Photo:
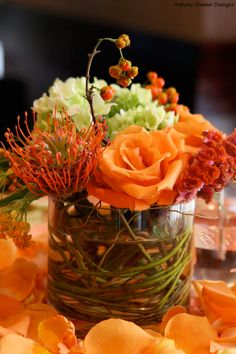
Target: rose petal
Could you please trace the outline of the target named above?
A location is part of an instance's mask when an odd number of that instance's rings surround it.
[[[62,344],[69,349],[76,345],[75,329],[73,324],[62,315],[57,315],[52,317],[51,317],[41,321],[38,327],[38,337],[43,345],[47,348],[54,353],[58,353],[58,344]]]
[[[109,319],[99,323],[92,328],[88,333],[85,338],[84,343],[84,351],[88,354],[117,354],[138,353],[142,353],[149,348],[160,342],[160,338],[156,338],[150,335],[138,326],[131,322],[126,321],[119,319]]]
[[[215,313],[215,317],[221,317],[225,323],[236,323],[236,297],[233,291],[227,286],[225,282],[221,281],[215,282],[210,282],[202,281],[197,283],[202,286],[201,293],[202,300],[204,304],[205,308],[207,308],[208,314],[213,318]]]
[[[24,300],[29,296],[33,289],[35,284],[35,280],[37,269],[36,265],[22,258],[17,258],[13,265],[0,272],[0,293],[5,294],[11,296],[20,301]]]
[[[96,197],[106,203],[108,203],[113,206],[119,208],[127,208],[131,210],[135,210],[139,211],[147,209],[150,207],[150,204],[142,200],[140,200],[130,197],[124,193],[114,191],[110,189],[106,188],[101,188],[97,186],[94,184],[88,184],[87,189],[88,193]]]
[[[53,354],[50,352],[45,348],[27,338],[22,337],[21,335],[13,334],[8,334],[0,339],[0,354]]]
[[[174,341],[170,339],[162,338],[160,342],[161,343],[156,344],[152,349],[151,347],[149,352],[148,350],[143,354],[187,354],[181,350],[177,349],[176,348],[175,343]]]
[[[30,304],[25,306],[25,308],[24,315],[29,316],[31,320],[30,323],[28,331],[28,338],[30,338],[35,341],[38,341],[38,326],[41,321],[57,314],[57,311],[52,307],[47,304],[40,303],[36,303],[34,304]]]
[[[23,310],[23,304],[21,303],[17,300],[7,295],[3,294],[0,293],[0,322],[10,316],[15,315],[19,313]]]
[[[9,267],[14,261],[16,257],[17,251],[17,249],[12,239],[6,239],[8,240],[0,239],[0,260],[1,258],[0,267],[0,271],[7,267]]]
[[[25,316],[22,312],[22,314],[20,314],[13,316],[10,317],[4,321],[1,322],[1,325],[11,331],[21,335],[25,337],[27,336],[30,323],[30,318],[29,316]]]
[[[236,318],[236,312],[235,308],[236,304],[236,297],[234,293],[227,285],[224,281],[213,281],[201,280],[199,281],[193,281],[196,290],[200,298],[203,309],[210,322],[214,323],[220,316],[227,323],[233,323]]]
[[[196,316],[184,313],[179,313],[170,319],[166,326],[165,331],[165,336],[174,340],[177,348],[181,349],[187,353],[191,354],[196,352],[197,353],[209,353],[210,346],[210,342],[216,338],[217,338],[217,332],[211,326],[207,318],[206,317]]]
[[[176,305],[176,306],[171,307],[164,315],[162,319],[162,321],[160,325],[158,326],[158,330],[162,333],[164,333],[165,328],[169,320],[177,314],[182,313],[187,313],[186,308],[180,305]]]
[[[184,134],[186,143],[187,144],[194,147],[200,147],[202,142],[202,134],[204,131],[215,130],[217,129],[207,120],[201,115],[199,114],[190,114],[192,113],[182,111],[179,118],[178,122],[174,125],[174,128],[179,132]]]

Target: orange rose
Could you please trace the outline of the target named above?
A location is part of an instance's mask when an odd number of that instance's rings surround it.
[[[172,128],[164,130],[148,132],[142,127],[133,125],[118,134],[111,144],[105,150],[101,159],[98,164],[98,168],[89,184],[87,188],[88,193],[115,207],[122,208],[128,208],[131,210],[143,210],[148,208],[155,203],[159,205],[168,205],[173,204],[176,194],[173,188],[185,167],[191,153],[189,147],[185,144],[184,135]]]
[[[200,147],[202,142],[202,137],[203,139],[202,132],[212,130],[216,131],[217,129],[208,121],[201,115],[199,114],[192,114],[188,112],[184,111],[181,111],[180,114],[179,120],[174,126],[175,129],[179,132],[185,135],[185,139],[186,143],[187,144],[193,147]]]

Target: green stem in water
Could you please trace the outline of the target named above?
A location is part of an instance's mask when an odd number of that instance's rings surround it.
[[[135,242],[136,240],[136,236],[133,231],[125,217],[122,212],[118,211],[120,212],[120,217],[122,221],[129,233],[131,237]],[[137,243],[136,245],[139,249],[145,258],[150,262],[152,262],[153,261],[149,254],[146,251],[142,244]]]

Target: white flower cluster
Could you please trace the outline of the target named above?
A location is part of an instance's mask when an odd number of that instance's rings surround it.
[[[62,111],[67,113],[74,121],[78,129],[87,128],[92,120],[89,104],[85,96],[85,86],[86,80],[84,76],[80,78],[69,78],[65,81],[58,79],[55,80],[52,86],[48,89],[48,94],[44,93],[41,97],[33,102],[33,109],[37,114],[37,124],[44,126],[47,121],[48,114],[56,109],[59,116]],[[100,115],[105,116],[109,113],[112,104],[104,101],[99,94],[100,88],[108,84],[103,80],[97,80],[96,77],[91,85],[94,87],[93,104],[94,111],[96,116]]]

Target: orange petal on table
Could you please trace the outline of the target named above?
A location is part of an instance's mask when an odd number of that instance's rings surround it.
[[[207,286],[203,287],[202,292],[202,297],[206,307],[217,315],[217,316],[222,318],[225,323],[235,323],[236,321],[236,297],[234,294],[225,284],[218,288],[214,288]]]
[[[187,313],[186,308],[180,305],[176,305],[176,306],[171,307],[164,315],[162,319],[162,321],[158,327],[158,329],[163,335],[166,326],[168,322],[171,318],[177,314],[182,313]]]
[[[220,315],[221,317],[222,311],[218,307],[224,304],[225,307],[229,306],[229,302],[230,300],[233,307],[236,302],[236,297],[231,289],[227,285],[224,281],[214,281],[202,280],[197,280],[192,282],[199,296],[200,301],[204,311],[206,315],[211,323],[215,322]],[[220,302],[223,301],[223,303]]]
[[[233,327],[229,326],[222,332],[221,336],[213,341],[212,340],[211,346],[211,350],[214,351],[222,349],[235,348],[236,348],[236,327]]]
[[[23,310],[23,304],[17,300],[7,295],[3,294],[0,293],[0,321],[5,319],[10,316],[15,315]]]
[[[53,354],[47,350],[47,349],[27,338],[22,337],[21,335],[15,334],[8,334],[0,339],[0,354]]]
[[[0,338],[1,338],[6,335],[12,333],[13,333],[15,332],[11,330],[0,325]]]
[[[30,304],[25,306],[25,308],[24,315],[29,316],[31,320],[30,323],[27,337],[30,338],[35,341],[39,341],[38,336],[38,326],[40,322],[48,318],[57,314],[57,312],[53,307],[43,303],[37,303],[33,304]]]
[[[112,319],[105,320],[97,324],[89,331],[84,340],[84,350],[86,354],[116,354],[139,353],[152,353],[151,348],[156,344],[160,342],[160,338],[157,338],[150,335],[144,330],[135,324],[131,322],[119,319],[110,318]]]
[[[59,345],[62,344],[68,349],[72,348],[76,344],[75,329],[73,323],[61,315],[57,315],[46,319],[40,322],[38,328],[38,337],[41,343],[47,348],[54,353],[58,353]]]
[[[0,266],[0,271],[7,267],[8,267],[13,263],[16,258],[17,253],[17,249],[12,239],[6,239],[8,240],[0,239],[0,261],[1,259]]]
[[[27,336],[30,323],[30,317],[23,314],[20,314],[13,316],[10,317],[4,321],[1,322],[1,325],[6,328],[12,331],[25,337]]]
[[[20,301],[24,300],[29,296],[33,289],[35,284],[35,280],[37,269],[36,265],[22,258],[17,258],[13,265],[7,268],[0,272],[0,293],[5,294],[11,296]]]
[[[211,326],[207,318],[200,316],[194,316],[189,314],[183,313],[179,313],[170,319],[166,326],[165,331],[165,336],[174,340],[177,348],[181,349],[188,354],[199,353],[209,353],[210,343],[213,339],[217,338],[217,332]]]
[[[162,338],[159,343],[158,343],[153,347],[151,347],[141,353],[144,354],[186,354],[185,352],[180,349],[178,349],[176,348],[174,340],[165,338]]]

